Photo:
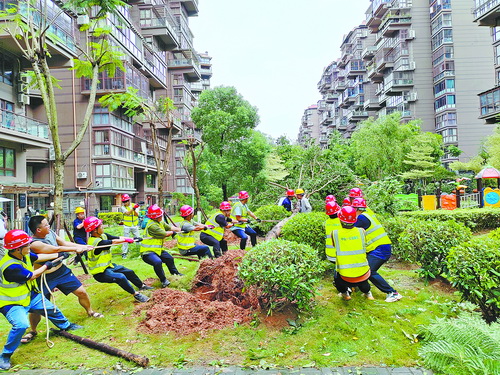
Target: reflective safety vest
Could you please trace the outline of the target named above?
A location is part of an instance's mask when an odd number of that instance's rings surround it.
[[[219,225],[216,221],[216,217],[221,214],[221,212],[217,212],[211,217],[207,220],[205,224],[206,226],[211,225],[215,226],[213,227],[215,228],[206,228],[208,229],[200,232],[205,233],[213,237],[218,241],[219,241],[223,238],[224,232],[224,228]]]
[[[335,248],[333,245],[333,243],[331,235],[333,231],[333,230],[340,229],[341,227],[340,219],[336,218],[333,219],[329,218],[325,223],[325,250],[327,259],[333,262],[335,262]]]
[[[7,254],[0,259],[0,308],[9,305],[14,305],[29,306],[31,299],[31,292],[34,290],[38,291],[35,280],[29,280],[25,283],[10,282],[4,279],[4,272],[10,265],[17,264],[32,272],[34,271],[29,254],[24,258],[26,263],[18,259],[12,257]]]
[[[379,221],[376,217],[365,212],[362,215],[369,219],[371,223],[369,228],[366,229],[366,244],[367,252],[372,251],[381,245],[388,244],[392,244],[385,230]]]
[[[248,216],[248,208],[246,204],[244,205],[239,201],[234,204],[234,205],[231,212],[231,219],[232,217],[235,223],[231,228],[231,230],[240,229],[245,229],[247,225],[246,223],[242,223],[236,224],[238,221],[235,214],[234,214],[236,207],[240,207],[241,205],[241,218],[245,218],[245,220]]]
[[[123,215],[123,222],[124,226],[132,227],[134,226],[138,226],[139,222],[139,220],[138,216],[133,215],[129,215],[125,213]],[[135,209],[134,211],[133,207],[135,204],[131,202],[129,206],[123,206],[127,211],[131,209],[135,212]]]
[[[195,245],[196,238],[195,234],[195,230],[190,232],[186,233],[181,232],[177,233],[178,250],[182,251],[186,251],[194,247]],[[180,225],[181,229],[185,224],[192,224],[192,222],[185,220]]]
[[[95,250],[88,251],[88,265],[90,273],[93,275],[104,272],[107,268],[112,266],[112,257],[111,248],[102,250],[97,256],[94,251]],[[93,246],[98,246],[98,243],[102,240],[107,240],[108,238],[106,234],[102,234],[102,237],[95,237],[91,236],[88,240],[88,245]]]
[[[162,251],[164,250],[163,246],[164,242],[164,237],[159,238],[152,238],[148,239],[146,238],[141,242],[140,249],[141,254],[149,252],[153,252],[157,254],[157,255],[161,255]],[[167,232],[169,230],[166,223],[163,221],[158,222],[154,220],[150,219],[147,223],[146,227],[144,231],[144,237],[154,237],[149,233],[149,229],[154,225],[158,225]]]
[[[364,229],[354,227],[350,229],[343,228],[335,230],[332,233],[333,238],[336,251],[336,264],[337,270],[341,276],[352,278],[362,276],[369,271],[369,267],[366,255],[365,240]]]

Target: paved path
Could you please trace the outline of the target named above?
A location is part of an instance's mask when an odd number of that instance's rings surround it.
[[[253,374],[260,375],[432,375],[433,373],[429,370],[417,368],[358,367],[326,368],[321,369],[309,368],[287,369],[279,369],[267,370],[242,368],[234,367],[215,367],[203,368],[199,367],[180,369],[150,369],[138,370],[131,372],[126,372],[115,370],[28,370],[15,371],[15,374],[22,375],[126,375],[130,374],[149,375],[226,375],[249,375]]]

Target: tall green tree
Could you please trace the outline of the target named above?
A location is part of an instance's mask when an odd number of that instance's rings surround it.
[[[223,194],[223,199],[227,199],[229,194],[244,188],[248,189],[247,184],[256,178],[264,167],[266,156],[270,149],[269,143],[266,137],[259,133],[253,131],[259,120],[257,109],[241,96],[234,87],[227,87],[221,86],[201,93],[198,106],[194,108],[191,115],[196,127],[202,131],[202,140],[206,145],[203,158],[210,172],[203,175],[210,183],[221,187]]]
[[[66,161],[82,141],[90,123],[95,102],[99,73],[105,71],[109,77],[113,77],[118,68],[124,70],[121,58],[122,54],[110,44],[107,37],[110,33],[110,29],[102,26],[100,21],[107,17],[108,13],[115,13],[120,6],[128,6],[125,2],[118,0],[74,0],[66,2],[65,6],[72,10],[78,9],[78,14],[85,14],[89,16],[90,23],[82,27],[93,39],[87,41],[87,48],[80,48],[78,58],[73,59],[73,69],[78,78],[84,77],[91,79],[90,93],[85,114],[75,138],[69,146],[64,151],[60,140],[59,133],[58,110],[56,100],[56,89],[60,88],[51,70],[50,61],[51,55],[48,45],[50,41],[61,44],[65,42],[54,33],[54,27],[62,11],[49,18],[47,10],[49,5],[47,0],[41,1],[19,1],[8,5],[4,11],[0,11],[0,17],[8,17],[13,20],[5,29],[14,39],[24,58],[30,63],[32,70],[26,73],[33,78],[32,85],[40,91],[47,117],[48,124],[54,150],[54,209],[56,226],[60,228],[60,219],[63,207],[64,171]],[[96,10],[94,17],[91,9]]]
[[[381,179],[385,177],[397,175],[404,171],[407,167],[404,163],[405,157],[410,150],[412,143],[419,131],[419,121],[415,120],[408,123],[401,123],[401,115],[398,111],[393,114],[379,118],[375,120],[370,119],[361,123],[360,128],[353,133],[351,139],[351,147],[355,156],[354,165],[356,173],[361,176],[365,176],[372,181]]]

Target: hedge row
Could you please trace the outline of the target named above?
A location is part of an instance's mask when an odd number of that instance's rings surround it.
[[[123,213],[119,212],[109,212],[107,213],[99,213],[98,216],[103,222],[104,225],[119,225],[123,220]]]
[[[413,218],[423,220],[435,220],[444,221],[453,220],[463,224],[474,231],[478,231],[486,229],[495,229],[500,227],[500,208],[488,208],[463,209],[447,210],[440,210],[420,211],[402,212],[398,215],[409,218]]]

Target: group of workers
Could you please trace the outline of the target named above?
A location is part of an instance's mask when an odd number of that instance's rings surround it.
[[[286,195],[278,200],[278,205],[283,206],[286,210],[290,212],[294,212],[303,213],[312,212],[312,207],[307,197],[305,197],[305,191],[301,188],[295,189],[297,190],[289,189],[286,190]],[[295,205],[293,201],[295,197],[297,200],[295,203]]]
[[[86,254],[90,274],[100,283],[116,283],[138,302],[146,302],[150,299],[141,291],[155,289],[145,284],[134,271],[112,261],[111,245],[122,244],[122,257],[127,258],[129,244],[140,241],[140,255],[143,261],[152,266],[163,288],[170,284],[163,269],[164,263],[172,275],[183,276],[175,266],[174,258],[164,247],[165,237],[176,237],[180,254],[211,258],[221,256],[229,249],[223,233],[227,228],[240,239],[240,249],[245,249],[249,237],[253,247],[257,242],[257,233],[250,226],[250,219],[261,221],[248,207],[249,193],[240,190],[237,203],[221,202],[218,211],[203,224],[193,221],[194,209],[186,204],[180,208],[180,216],[184,219],[180,225],[169,225],[164,219],[164,210],[154,203],[147,210],[148,221],[141,238],[139,231],[139,205],[132,203],[129,195],[122,194],[122,204],[124,236],[115,236],[105,233],[102,220],[93,216],[85,217],[85,210],[79,207],[75,210],[74,231],[74,243],[65,240],[52,231],[46,217],[39,215],[31,217],[29,223],[30,235],[21,230],[11,230],[4,235],[5,254],[0,260],[0,311],[12,326],[0,357],[0,370],[9,369],[11,356],[20,344],[29,342],[37,336],[37,326],[43,315],[61,330],[75,330],[83,327],[68,321],[61,311],[50,302],[51,293],[56,289],[66,294],[74,294],[90,318],[100,318],[104,315],[92,309],[88,293],[80,281],[63,262],[71,252],[77,253],[77,257]],[[334,196],[327,196],[326,213],[330,216],[325,225],[327,258],[336,263],[335,286],[346,300],[350,299],[353,288],[358,287],[369,299],[373,299],[368,280],[387,295],[386,302],[398,301],[402,297],[377,272],[391,255],[390,240],[373,213],[367,206],[360,189],[355,188],[350,191],[348,201],[342,208],[337,204]],[[311,207],[302,189],[287,191],[288,202],[297,197],[296,212],[311,212]],[[195,232],[200,232],[201,245],[196,244]]]

